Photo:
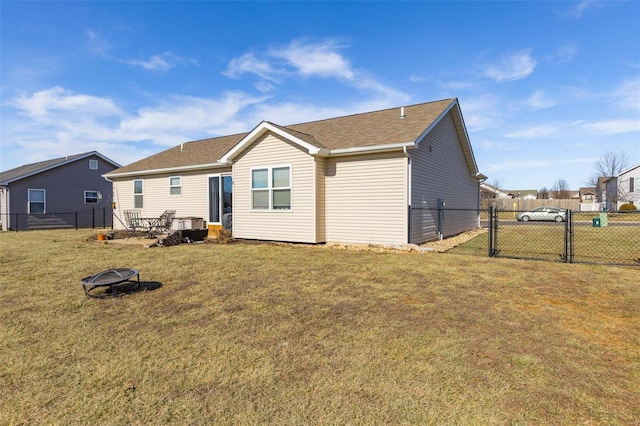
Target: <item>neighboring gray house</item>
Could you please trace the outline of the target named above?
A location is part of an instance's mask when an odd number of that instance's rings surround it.
[[[640,164],[637,164],[604,181],[605,189],[603,197],[606,204],[607,210],[618,210],[622,204],[628,203],[633,204],[640,209]]]
[[[106,174],[113,183],[117,207],[115,215],[122,217],[125,209],[139,209],[143,216],[157,216],[167,209],[176,210],[176,217],[194,216],[204,218],[212,231],[221,228],[229,214],[233,211],[232,231],[235,238],[313,243],[335,242],[348,243],[420,243],[438,238],[438,199],[444,200],[448,208],[468,209],[443,222],[442,236],[454,235],[478,226],[481,180],[486,178],[478,170],[457,99],[446,100],[286,126],[264,121],[247,133],[185,143]]]
[[[112,214],[112,184],[101,176],[121,166],[97,152],[93,151],[25,165],[0,173],[0,218],[2,231],[13,230],[51,228],[103,226],[105,219],[107,226],[111,226]]]

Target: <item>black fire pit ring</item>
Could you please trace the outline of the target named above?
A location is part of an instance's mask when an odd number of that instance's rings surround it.
[[[105,270],[95,275],[84,278],[81,280],[86,296],[91,297],[104,297],[107,293],[99,295],[91,294],[92,291],[100,287],[109,287],[112,297],[118,297],[118,291],[117,286],[120,284],[130,282],[135,284],[135,288],[140,288],[139,270],[128,268],[115,268],[113,269]]]

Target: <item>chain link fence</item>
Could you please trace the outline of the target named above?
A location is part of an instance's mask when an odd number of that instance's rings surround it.
[[[568,209],[503,210],[492,208],[486,210],[443,208],[410,208],[410,242],[450,253],[498,257],[554,261],[570,263],[585,263],[640,266],[640,211],[626,212],[578,212]]]

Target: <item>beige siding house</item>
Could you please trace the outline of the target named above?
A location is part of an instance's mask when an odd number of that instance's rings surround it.
[[[485,177],[478,171],[457,99],[439,101],[287,126],[282,126],[265,121],[248,133],[185,143],[104,175],[114,184],[115,215],[127,209],[139,209],[143,216],[158,215],[167,209],[176,210],[176,216],[201,216],[213,230],[228,225],[236,238],[311,243],[335,242],[385,244],[419,243],[449,235],[453,235],[478,226],[479,184]],[[446,201],[446,206],[465,210],[455,220],[438,222],[438,201]]]

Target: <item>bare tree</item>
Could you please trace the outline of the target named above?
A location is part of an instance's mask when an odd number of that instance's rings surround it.
[[[558,179],[553,185],[551,189],[551,193],[555,199],[570,199],[570,192],[569,185],[567,181],[563,179]]]
[[[500,190],[504,190],[503,182],[502,180],[498,178],[494,178],[491,182],[490,185]]]
[[[549,190],[545,187],[543,187],[539,189],[538,194],[538,199],[548,199],[549,197]]]
[[[599,177],[609,177],[617,175],[628,167],[629,162],[629,158],[626,152],[623,151],[619,153],[611,151],[607,151],[599,160],[594,163],[594,172],[586,183],[592,187],[597,187]]]

